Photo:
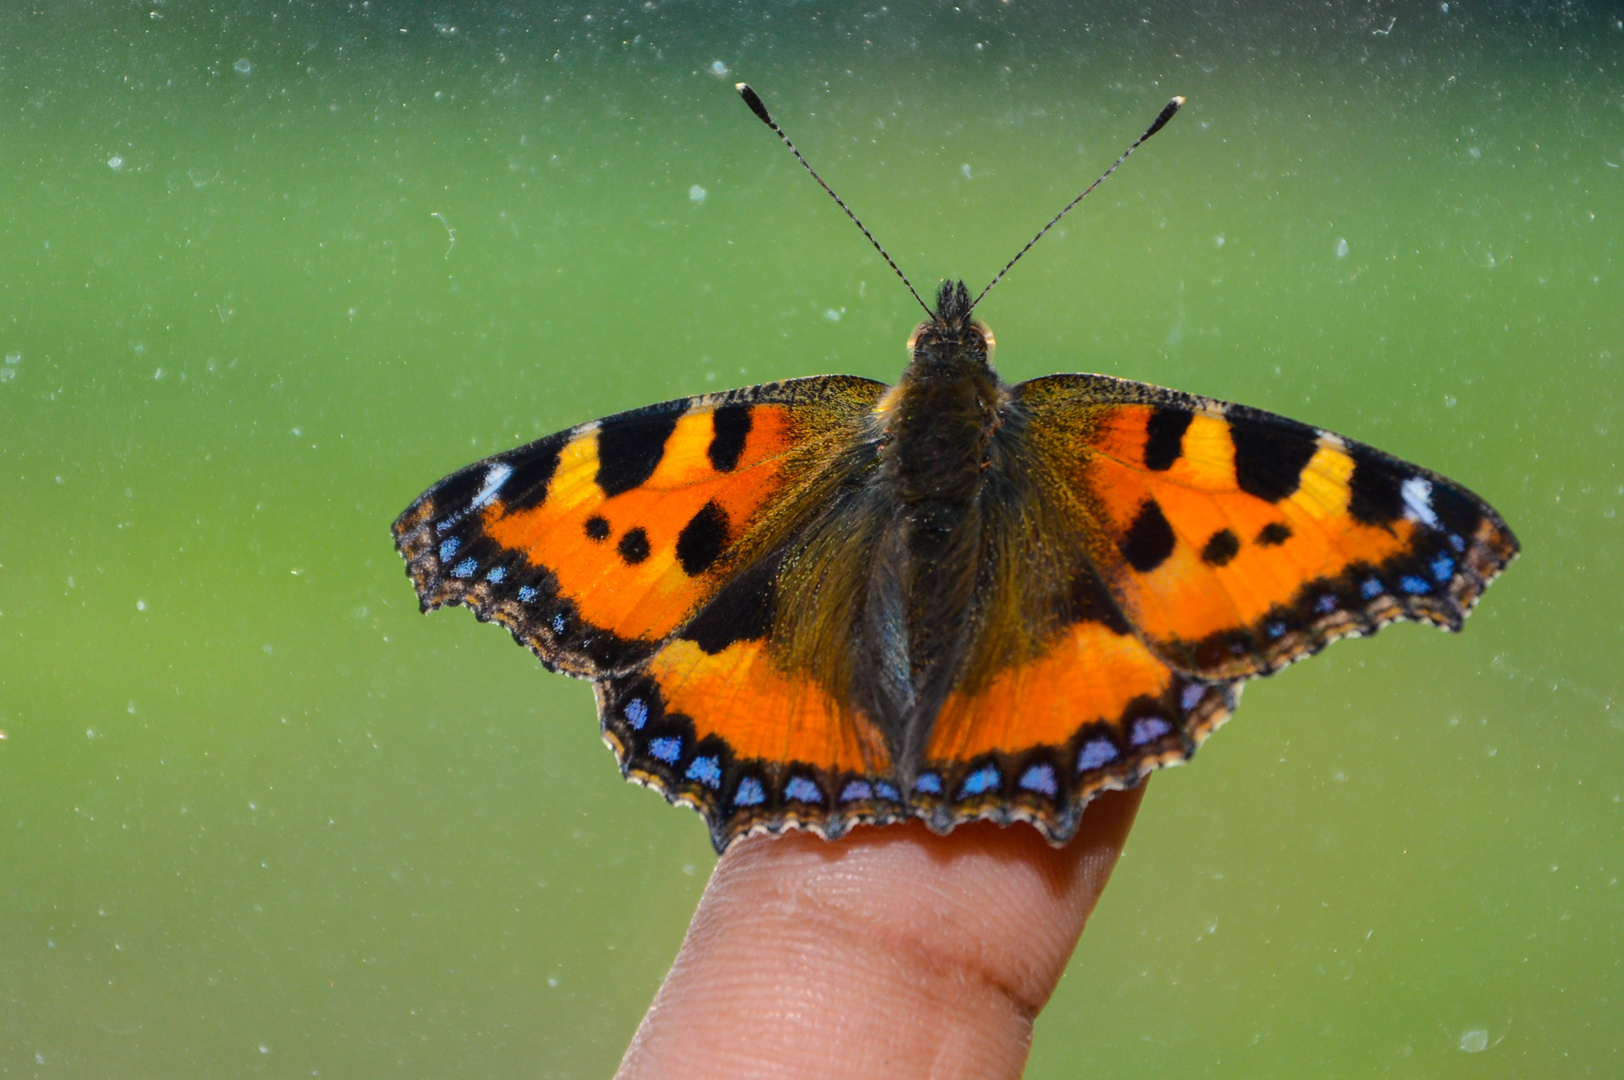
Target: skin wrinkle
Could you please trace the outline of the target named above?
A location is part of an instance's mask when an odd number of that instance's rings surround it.
[[[1118,855],[1143,789],[1100,797],[1089,807],[1076,840],[1063,849],[1052,848],[1030,826],[971,825],[939,838],[918,824],[859,829],[835,845],[806,834],[746,840],[723,857],[706,889],[678,958],[622,1063],[619,1077],[735,1077],[765,1080],[833,1075],[989,1079],[1019,1077],[1030,1046],[1034,1019],[1051,994]]]
[[[928,974],[944,974],[973,966],[965,959],[938,955],[943,935],[957,929],[975,929],[982,933],[965,938],[967,944],[981,943],[996,929],[1003,914],[997,905],[998,896],[969,896],[962,887],[949,886],[942,876],[917,879],[905,913],[896,913],[887,940],[853,940],[858,945],[884,944],[900,956],[913,956],[916,966]],[[853,874],[849,879],[856,890],[853,903],[843,911],[827,901],[840,897],[842,893],[804,893],[815,909],[804,913],[827,918],[830,931],[851,933],[839,925],[839,921],[865,916],[865,907],[872,901],[860,891],[867,882]],[[1065,883],[1045,865],[1039,867],[1039,879],[1057,899],[1064,894]],[[977,949],[972,961],[987,971],[986,984],[1003,987],[1007,981],[992,975],[993,959]],[[934,850],[930,857],[945,871],[954,857]],[[1003,864],[1001,859],[987,860],[987,855],[980,851],[959,856]],[[839,855],[835,851],[818,851],[832,862]],[[1002,892],[1005,884],[1001,881],[996,889],[988,892]],[[921,916],[930,920],[922,925]]]
[[[871,925],[855,905],[833,904],[820,893],[800,888],[786,895],[792,901],[779,910],[766,912],[768,922],[776,919],[795,928],[797,939],[805,939],[805,955],[825,950],[885,962],[894,981],[908,987],[934,987],[948,983],[972,987],[1008,1001],[1030,1019],[1043,1004],[1032,1000],[1026,978],[997,971],[999,965],[980,948],[954,957],[938,940],[950,921],[938,916],[923,928]],[[951,921],[959,928],[974,931],[988,929],[970,911],[971,919]],[[920,896],[919,910],[926,915],[937,911],[929,896]],[[940,889],[932,889],[939,901],[951,904],[953,898],[940,895]],[[952,996],[963,997],[963,988]]]
[[[960,1007],[977,1002],[968,1012],[989,1028],[997,1029],[989,1013],[1013,1008],[1019,1026],[1029,1034],[1034,1009],[1012,999],[1018,991],[973,963],[965,965],[945,958],[932,960],[919,948],[888,940],[880,928],[849,924],[852,913],[833,906],[799,904],[793,901],[782,907],[769,903],[758,915],[763,937],[777,928],[780,950],[790,955],[780,958],[781,990],[790,997],[789,1007],[774,1008],[761,1018],[763,1042],[776,1043],[779,1032],[793,1037],[827,1017],[837,1023],[819,1029],[819,1040],[838,1046],[862,1031],[862,1026],[825,999],[831,988],[819,987],[823,994],[801,984],[816,979],[821,968],[839,967],[849,984],[887,986],[890,998],[916,1017],[938,1015],[956,1001]],[[866,1049],[883,1063],[898,1064],[906,1058],[906,1046],[893,1047],[891,1053],[871,1042]],[[963,1033],[949,1025],[930,1042],[946,1048]],[[777,1059],[760,1046],[747,1060],[772,1062]],[[726,932],[754,935],[755,926],[731,926]],[[805,890],[791,889],[780,893],[791,897]],[[784,1032],[785,1022],[794,1023],[798,1030]],[[794,931],[782,933],[786,916]],[[934,1069],[924,1075],[953,1075]],[[764,1070],[763,1076],[784,1075]],[[751,983],[748,976],[735,985]]]

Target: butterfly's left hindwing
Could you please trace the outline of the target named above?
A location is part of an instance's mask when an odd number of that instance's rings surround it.
[[[1516,540],[1488,504],[1454,482],[1350,440],[1260,411],[1101,375],[1058,375],[1014,386],[990,462],[980,527],[995,537],[982,552],[984,582],[957,682],[935,716],[915,791],[915,810],[939,831],[973,818],[1032,821],[1056,842],[1069,838],[1088,799],[1102,790],[1132,786],[1151,770],[1186,760],[1235,708],[1243,679],[1271,672],[1343,635],[1367,633],[1400,618],[1456,629],[1482,591],[1517,553]]]

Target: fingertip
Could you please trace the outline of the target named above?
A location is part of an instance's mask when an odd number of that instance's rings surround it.
[[[917,823],[857,829],[836,843],[805,833],[741,840],[720,859],[674,967],[627,1056],[623,1075],[679,1076],[702,1048],[711,1074],[721,1075],[747,1061],[759,1065],[765,1048],[784,1069],[762,1075],[866,1074],[897,1055],[924,1054],[928,1060],[950,1045],[983,1076],[1018,1076],[1029,1043],[1032,1020],[1049,998],[1120,852],[1142,796],[1138,789],[1101,796],[1090,804],[1071,843],[1055,848],[1030,826],[966,825],[940,837]]]

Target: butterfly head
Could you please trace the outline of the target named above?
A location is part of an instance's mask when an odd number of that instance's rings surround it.
[[[972,303],[963,281],[942,281],[937,296],[935,310],[931,318],[918,326],[909,340],[908,347],[915,367],[957,367],[967,364],[990,368],[995,344],[991,331],[983,324],[971,318]]]

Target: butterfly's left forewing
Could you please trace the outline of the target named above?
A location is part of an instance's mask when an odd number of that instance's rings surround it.
[[[1014,388],[1030,418],[1035,454],[1048,465],[1050,484],[1080,525],[1094,567],[1135,634],[1176,670],[1205,679],[1234,679],[1266,674],[1345,635],[1369,633],[1391,621],[1409,618],[1456,630],[1484,589],[1518,553],[1517,541],[1493,508],[1468,489],[1444,477],[1343,437],[1269,413],[1101,375],[1056,375]]]

